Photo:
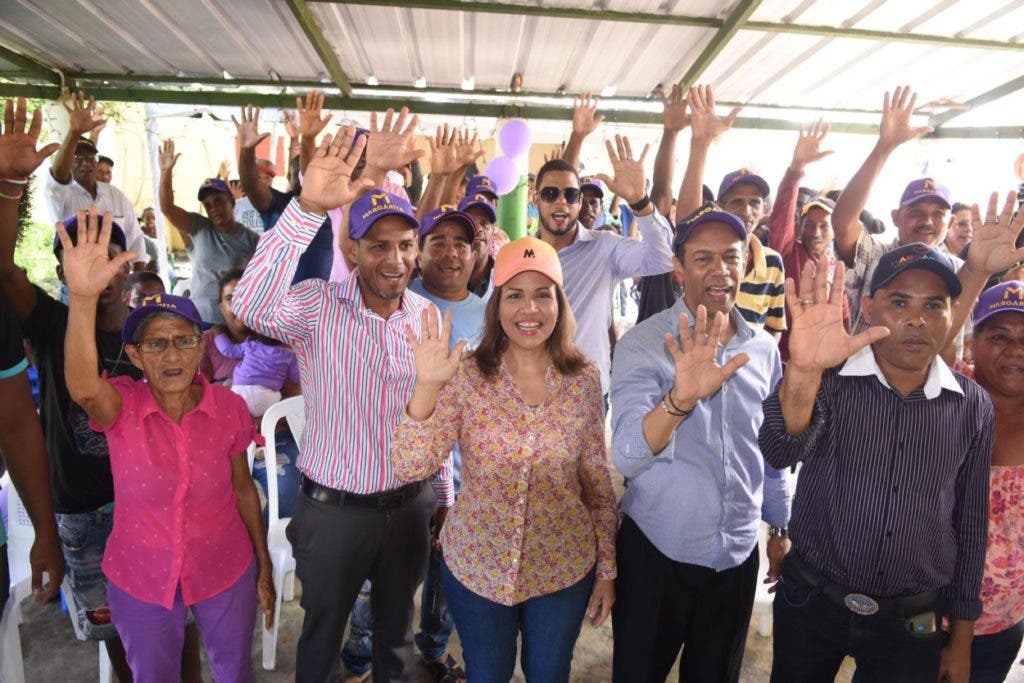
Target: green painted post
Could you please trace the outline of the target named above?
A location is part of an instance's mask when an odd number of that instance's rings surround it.
[[[528,179],[526,175],[522,175],[515,189],[499,198],[497,209],[498,224],[505,232],[511,241],[526,236],[528,188]]]

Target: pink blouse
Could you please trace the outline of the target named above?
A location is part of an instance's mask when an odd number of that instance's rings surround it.
[[[484,378],[472,358],[465,358],[455,378],[442,389],[434,415],[419,423],[405,416],[396,429],[390,454],[397,476],[408,481],[421,480],[438,469],[458,439],[462,456],[462,489],[441,533],[445,560],[454,575],[472,591],[496,603],[512,605],[571,586],[585,576],[596,563],[598,579],[615,579],[615,539],[618,521],[616,500],[607,464],[602,397],[598,370],[592,365],[579,375],[563,377],[551,367],[546,376],[547,400],[539,407],[530,407],[523,400],[504,364],[494,382]]]
[[[990,499],[988,539],[981,593],[983,613],[975,623],[974,632],[978,635],[992,634],[1009,628],[1024,619],[1024,465],[1004,466],[993,465],[990,469]]]
[[[253,560],[254,549],[237,507],[232,481],[232,457],[244,457],[247,446],[259,437],[244,401],[226,388],[208,383],[202,375],[196,376],[204,392],[197,406],[183,417],[179,426],[159,408],[146,382],[122,376],[108,380],[121,396],[122,409],[113,423],[105,427],[92,424],[93,428],[106,433],[115,488],[114,526],[106,546],[102,568],[109,581],[139,600],[171,608],[179,582],[187,606],[221,593],[239,579]]]

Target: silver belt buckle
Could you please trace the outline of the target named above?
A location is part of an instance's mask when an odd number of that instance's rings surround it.
[[[857,593],[849,593],[844,598],[844,605],[851,611],[857,614],[866,616],[876,614],[879,609],[878,603],[872,598],[866,595]]]

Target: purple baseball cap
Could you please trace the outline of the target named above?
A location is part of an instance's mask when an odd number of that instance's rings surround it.
[[[468,209],[476,207],[482,208],[486,211],[491,222],[497,222],[497,217],[493,200],[486,194],[478,194],[474,195],[468,195],[461,200],[458,205],[458,210],[465,213]]]
[[[603,198],[605,194],[603,184],[596,176],[589,176],[580,179],[580,190],[589,189],[595,192],[599,197]]]
[[[233,196],[230,187],[226,181],[216,177],[212,177],[203,181],[198,191],[198,200],[202,202],[203,198],[212,192],[221,192],[226,193],[230,196]]]
[[[378,188],[374,188],[361,196],[350,206],[349,221],[349,235],[351,239],[356,240],[360,239],[366,235],[376,221],[387,216],[399,216],[406,220],[412,229],[419,231],[420,225],[416,218],[411,205],[407,200]]]
[[[209,329],[212,325],[203,321],[194,303],[189,298],[168,294],[159,294],[143,299],[142,305],[132,311],[126,319],[122,332],[122,339],[125,344],[134,344],[134,335],[140,323],[148,316],[155,313],[172,313],[180,316],[204,329]]]
[[[496,201],[498,197],[495,186],[490,178],[484,175],[476,175],[468,181],[465,194],[467,197],[479,194],[487,195],[492,201]]]
[[[883,287],[905,271],[912,269],[921,269],[930,271],[942,278],[949,290],[952,298],[959,296],[962,286],[956,274],[956,269],[950,259],[940,251],[921,242],[917,242],[898,247],[882,255],[879,259],[870,283],[870,295],[874,296],[878,289]]]
[[[973,310],[973,320],[975,328],[990,317],[1005,312],[1014,312],[1024,314],[1024,282],[1016,280],[1004,282],[989,288],[982,292]]]
[[[464,227],[468,230],[469,241],[472,242],[479,231],[479,227],[474,219],[468,214],[463,212],[453,205],[444,205],[428,213],[424,218],[419,231],[420,237],[424,237],[434,230],[441,223],[447,221],[452,221],[457,223]]]
[[[121,247],[122,252],[127,251],[127,243],[125,234],[122,228],[116,222],[112,222],[110,242]],[[65,230],[74,243],[77,244],[78,218],[77,215],[62,221]],[[55,233],[53,245],[53,252],[55,256],[59,256],[63,249],[63,245],[60,240],[59,236]]]
[[[932,178],[922,178],[909,183],[904,191],[900,201],[900,207],[904,207],[924,199],[932,199],[937,200],[945,204],[947,209],[952,207],[951,196],[948,188]]]
[[[733,214],[723,211],[714,203],[707,202],[687,217],[676,226],[675,237],[673,241],[673,250],[677,251],[680,246],[684,244],[698,227],[707,223],[721,223],[731,228],[741,240],[746,241],[747,233],[743,222]]]
[[[725,195],[735,187],[740,184],[746,183],[754,185],[765,198],[770,197],[770,187],[766,181],[761,177],[751,172],[749,169],[743,168],[732,172],[726,175],[721,182],[717,197],[718,202],[722,202]]]

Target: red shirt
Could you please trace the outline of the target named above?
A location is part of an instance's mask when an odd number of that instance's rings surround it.
[[[171,608],[179,582],[186,606],[217,595],[235,583],[252,563],[254,549],[238,510],[232,482],[232,457],[245,457],[246,447],[258,437],[254,424],[243,400],[226,388],[209,384],[203,375],[196,376],[204,392],[197,406],[183,417],[179,426],[159,408],[146,382],[121,376],[108,380],[121,396],[122,408],[114,422],[104,428],[93,424],[94,429],[107,433],[115,495],[114,526],[106,546],[102,567],[108,580],[138,600]]]

